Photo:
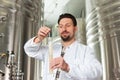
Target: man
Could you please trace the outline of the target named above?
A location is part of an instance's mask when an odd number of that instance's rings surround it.
[[[57,44],[53,46],[53,58],[49,65],[49,59],[48,61],[49,55],[49,51],[47,46],[42,46],[41,43],[43,39],[47,37],[47,36],[50,32],[50,28],[46,27],[41,27],[38,31],[37,36],[31,39],[25,44],[24,48],[26,53],[31,57],[33,57],[42,60],[44,63],[44,67],[43,80],[58,80],[55,78],[59,78],[59,80],[101,80],[102,72],[102,68],[100,63],[96,58],[94,53],[92,49],[87,46],[84,45],[79,43],[75,38],[75,33],[77,30],[77,24],[76,20],[74,16],[68,13],[67,13],[60,15],[60,16],[58,20],[58,31],[61,38],[61,44]],[[50,74],[49,69],[53,70],[54,75]]]

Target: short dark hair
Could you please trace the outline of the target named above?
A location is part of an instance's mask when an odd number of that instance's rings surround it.
[[[76,27],[77,23],[76,19],[72,14],[66,13],[62,14],[61,14],[58,19],[58,25],[60,21],[60,20],[64,18],[68,18],[72,19],[74,27],[75,25]]]

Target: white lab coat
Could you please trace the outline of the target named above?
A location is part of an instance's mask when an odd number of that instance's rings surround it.
[[[102,74],[102,67],[99,61],[96,59],[95,54],[91,48],[87,46],[83,45],[76,41],[74,42],[70,45],[70,46],[65,49],[65,52],[64,59],[68,64],[70,68],[70,71],[69,72],[61,71],[60,74],[60,79],[58,80],[101,80]],[[47,46],[41,46],[41,43],[36,44],[36,43],[33,42],[33,39],[35,38],[30,39],[27,43],[26,43],[24,47],[25,51],[28,56],[36,58],[43,61],[44,62],[43,79],[44,80],[54,80],[55,70],[56,71],[55,69],[53,72],[54,73],[52,76],[49,72],[49,51]],[[59,57],[61,53],[61,44],[55,44],[53,47],[53,55],[54,59],[55,57]]]

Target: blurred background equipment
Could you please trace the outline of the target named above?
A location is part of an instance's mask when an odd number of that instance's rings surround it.
[[[0,80],[3,80],[3,76],[5,75],[3,71],[1,69],[0,72]]]
[[[100,59],[102,63],[103,67],[103,80],[120,80],[120,0],[100,0],[102,1],[95,0],[86,0],[86,15],[87,13],[86,22],[86,28],[87,44],[92,47],[93,47],[96,52],[100,54],[100,55],[97,56],[99,57],[101,54],[101,58]],[[88,2],[90,1],[90,3]]]

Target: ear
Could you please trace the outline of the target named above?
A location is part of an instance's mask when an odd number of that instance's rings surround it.
[[[79,27],[75,26],[75,32],[79,29],[77,28]]]

